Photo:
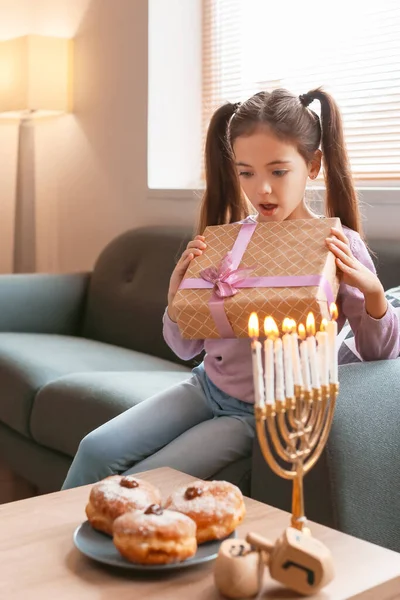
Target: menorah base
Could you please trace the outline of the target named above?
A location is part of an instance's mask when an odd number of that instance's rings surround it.
[[[302,532],[303,534],[311,536],[311,531],[307,524],[308,522],[307,518],[305,516],[298,519],[293,515],[291,517],[291,526],[292,528]]]

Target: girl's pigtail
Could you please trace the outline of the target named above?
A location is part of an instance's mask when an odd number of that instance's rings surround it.
[[[207,134],[205,148],[205,165],[206,187],[201,206],[198,228],[198,233],[202,234],[206,226],[213,225],[220,225],[240,221],[244,216],[244,204],[240,186],[234,163],[232,150],[228,138],[228,125],[237,108],[235,104],[227,103],[216,110],[210,122]]]
[[[302,97],[308,102],[304,102],[305,106],[313,99],[319,100],[321,104],[322,138],[322,150],[324,162],[324,171],[326,190],[326,211],[328,217],[339,217],[343,225],[361,234],[361,220],[357,196],[353,181],[344,137],[342,119],[338,105],[330,95],[319,87],[309,92]]]

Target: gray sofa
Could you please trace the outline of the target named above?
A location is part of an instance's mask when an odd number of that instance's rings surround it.
[[[147,228],[127,232],[110,243],[100,256],[92,273],[64,275],[0,275],[0,458],[15,472],[29,481],[42,493],[59,490],[80,441],[85,434],[123,411],[187,377],[192,366],[177,359],[162,340],[161,323],[170,273],[191,232],[181,228]],[[325,455],[306,480],[306,504],[308,517],[400,551],[400,470],[398,466],[400,451],[400,360],[343,366],[340,372],[341,390],[333,429]],[[289,509],[290,484],[274,477],[265,464],[255,441],[253,456],[233,464],[214,476],[237,483],[245,493],[270,504]],[[371,241],[371,248],[377,247],[378,268],[386,288],[400,283],[398,245]]]

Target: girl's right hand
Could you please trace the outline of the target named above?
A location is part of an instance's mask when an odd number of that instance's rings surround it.
[[[171,276],[170,281],[168,295],[168,314],[172,321],[176,321],[176,314],[172,306],[173,301],[188,267],[190,263],[196,256],[200,256],[206,248],[205,237],[198,234],[194,239],[195,240],[190,241],[177,264]]]

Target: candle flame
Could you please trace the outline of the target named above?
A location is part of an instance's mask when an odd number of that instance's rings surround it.
[[[330,307],[330,311],[331,317],[333,320],[337,320],[338,316],[338,311],[337,306],[335,303],[331,303]]]
[[[290,333],[292,333],[296,332],[297,327],[296,322],[294,319],[290,319],[291,323],[290,324]]]
[[[292,327],[291,320],[291,319],[287,317],[283,319],[282,328],[283,333],[290,333],[291,327]]]
[[[306,332],[304,324],[300,323],[298,327],[298,333],[299,337],[301,340],[305,340],[306,336]]]
[[[306,323],[307,334],[311,336],[314,336],[315,334],[315,321],[314,316],[312,312],[309,312],[307,316]]]
[[[327,328],[327,319],[323,318],[320,325],[320,330],[321,332],[325,332]]]
[[[259,336],[259,322],[257,313],[253,312],[250,316],[249,318],[248,325],[248,331],[249,337],[253,338],[258,338]]]
[[[265,318],[264,323],[264,331],[266,336],[269,337],[275,338],[279,337],[279,330],[277,325],[274,319],[270,316],[269,316]]]

